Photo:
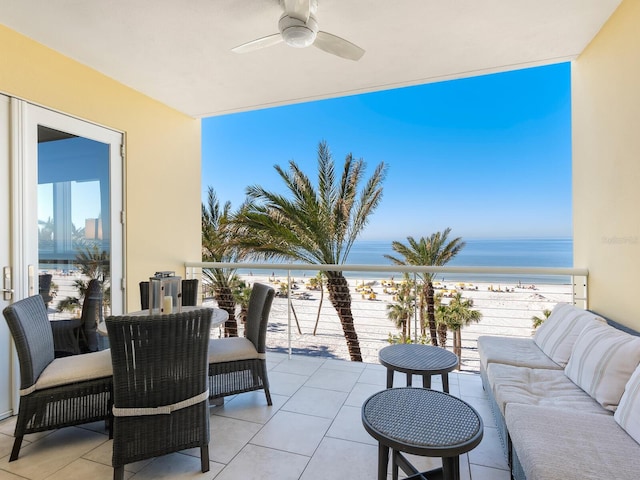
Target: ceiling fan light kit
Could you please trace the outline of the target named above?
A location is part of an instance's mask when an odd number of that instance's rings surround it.
[[[285,43],[290,46],[296,48],[304,48],[312,45],[316,38],[318,30],[318,24],[314,17],[310,16],[306,22],[297,18],[291,17],[285,14],[279,19],[279,29],[283,38]]]

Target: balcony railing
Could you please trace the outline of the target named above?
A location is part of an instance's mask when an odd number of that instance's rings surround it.
[[[354,322],[364,362],[376,362],[379,349],[389,344],[390,336],[399,336],[400,330],[388,316],[388,306],[395,303],[393,283],[397,287],[407,273],[409,280],[417,281],[422,273],[433,274],[435,291],[442,294],[444,303],[457,292],[473,300],[473,308],[481,312],[482,316],[479,322],[464,327],[461,331],[462,347],[461,370],[478,370],[477,337],[486,334],[519,337],[531,336],[533,332],[533,316],[543,317],[544,309],[551,309],[558,303],[571,303],[583,308],[588,306],[587,270],[576,268],[449,267],[428,267],[385,265],[323,265],[268,263],[215,263],[187,262],[187,278],[200,278],[203,286],[203,303],[216,305],[208,281],[202,274],[203,269],[235,269],[237,274],[250,285],[256,281],[271,284],[277,292],[271,311],[267,342],[268,349],[281,352],[349,359],[345,338],[337,313],[329,300],[328,291],[309,290],[309,280],[322,271],[342,271],[349,282]],[[415,307],[408,326],[409,337],[415,342],[421,339],[418,312]],[[451,349],[453,336],[449,331],[447,345]]]

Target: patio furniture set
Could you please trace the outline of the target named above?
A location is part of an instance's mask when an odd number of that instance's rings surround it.
[[[594,313],[566,304],[558,304],[532,338],[516,338],[481,336],[478,340],[482,380],[490,401],[513,478],[517,480],[586,479],[614,478],[619,480],[639,478],[640,465],[640,334]]]
[[[39,294],[16,302],[5,308],[3,312],[16,346],[20,365],[20,400],[14,444],[9,461],[17,461],[24,434],[104,420],[113,442],[114,479],[123,479],[125,464],[193,447],[200,447],[202,473],[209,470],[208,444],[209,440],[209,400],[247,391],[264,389],[267,403],[271,405],[265,358],[265,339],[269,313],[275,292],[271,287],[256,283],[253,287],[247,317],[247,337],[210,339],[213,311],[209,308],[190,308],[178,313],[163,315],[128,315],[107,317],[105,322],[111,348],[96,352],[55,358],[53,334],[43,299]]]
[[[396,344],[381,349],[379,353],[380,363],[387,367],[387,389],[372,395],[362,405],[362,420],[365,430],[378,441],[378,480],[386,480],[391,448],[392,480],[398,480],[399,469],[409,475],[408,479],[432,479],[460,480],[459,456],[475,448],[483,438],[483,422],[478,413],[467,403],[449,394],[448,373],[458,366],[458,359],[456,355],[440,347],[415,344]],[[442,458],[442,467],[421,473],[405,458],[407,453],[421,456],[438,457]],[[406,388],[393,388],[393,378],[395,370],[406,374]],[[431,376],[438,374],[442,377],[443,393],[431,389]],[[413,375],[422,375],[424,388],[411,388]]]

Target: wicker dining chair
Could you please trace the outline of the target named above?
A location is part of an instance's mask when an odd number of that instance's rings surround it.
[[[110,316],[105,320],[112,353],[114,396],[113,454],[114,480],[121,480],[124,475],[124,465],[146,459],[190,448],[200,447],[202,473],[209,470],[209,418],[207,380],[207,355],[213,309],[197,309],[187,312],[139,316]]]
[[[16,347],[20,369],[20,398],[18,416],[15,428],[15,440],[9,461],[17,460],[24,434],[49,430],[57,428],[105,420],[111,425],[112,368],[109,350],[55,359],[53,337],[44,302],[40,294],[15,302],[4,309],[3,314],[7,322]]]
[[[57,320],[51,321],[51,325],[54,341],[54,349],[57,356],[74,355],[98,350],[98,343],[96,330],[100,315],[102,306],[102,283],[96,279],[91,279],[88,284],[83,303],[80,318],[72,319]]]
[[[229,337],[209,340],[209,382],[210,398],[221,398],[229,395],[251,391],[264,389],[268,406],[272,405],[266,363],[266,333],[271,306],[275,295],[274,289],[263,284],[254,283],[250,297],[245,328],[245,337]]]

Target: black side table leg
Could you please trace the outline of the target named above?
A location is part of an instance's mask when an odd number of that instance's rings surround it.
[[[426,388],[431,388],[431,375],[429,374],[423,374],[423,387]]]
[[[443,390],[445,393],[449,393],[449,384],[448,373],[442,373],[441,376],[442,380]]]
[[[389,447],[379,443],[378,454],[378,480],[387,480],[387,470],[389,458]]]
[[[443,472],[443,476],[445,480],[460,480],[459,456],[452,457],[442,457]]]
[[[392,388],[393,386],[394,370],[390,368],[387,368],[387,386],[386,384],[387,389]]]
[[[407,387],[411,387],[412,385],[412,377],[413,375],[409,373],[407,373],[406,376],[406,385]]]

